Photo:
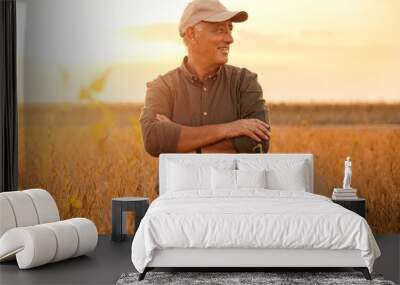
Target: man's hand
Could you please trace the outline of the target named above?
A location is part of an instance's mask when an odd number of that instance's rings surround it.
[[[156,114],[156,119],[161,122],[171,122],[171,120],[167,117],[164,115],[160,114]]]
[[[258,142],[261,142],[262,139],[269,140],[272,133],[269,131],[270,125],[258,119],[241,119],[232,122],[223,124],[226,138],[232,138],[237,137],[243,135],[247,136],[253,139]]]

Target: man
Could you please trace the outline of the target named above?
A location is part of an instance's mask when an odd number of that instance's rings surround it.
[[[233,22],[243,22],[249,17],[245,11],[229,11],[217,0],[193,0],[185,9],[181,18],[179,26],[179,31],[187,48],[188,54],[184,59],[181,66],[167,73],[148,83],[145,104],[140,117],[144,145],[147,152],[153,156],[157,156],[161,153],[180,153],[187,152],[210,153],[256,153],[267,152],[269,148],[269,141],[271,134],[268,122],[268,114],[262,94],[262,90],[257,80],[257,75],[244,68],[227,65],[229,49],[233,41],[232,34]]]

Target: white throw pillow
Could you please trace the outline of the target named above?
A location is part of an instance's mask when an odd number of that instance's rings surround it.
[[[260,159],[256,160],[238,160],[238,166],[239,170],[253,170],[266,169],[266,174],[267,188],[277,190],[306,191],[308,183],[307,184],[308,170],[307,165],[305,160],[293,159],[271,159],[265,160]]]
[[[237,187],[240,188],[267,188],[267,180],[265,168],[261,170],[236,170],[237,178]]]
[[[211,167],[203,166],[187,166],[180,164],[173,163],[169,163],[168,168],[168,174],[167,185],[168,191],[181,191],[197,189],[211,189]]]
[[[266,170],[230,170],[218,169],[212,168],[212,187],[214,190],[223,189],[236,190],[242,188],[266,188],[267,184],[266,177]]]
[[[280,169],[270,169],[266,171],[267,179],[267,188],[275,190],[303,191],[304,193],[306,190],[305,169],[304,163],[296,166],[297,167],[289,168],[284,170]]]
[[[223,189],[236,190],[237,186],[236,179],[236,170],[228,169],[220,169],[212,168],[212,189],[216,190],[221,189]]]

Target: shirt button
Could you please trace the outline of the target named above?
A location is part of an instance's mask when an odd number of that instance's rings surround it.
[[[207,112],[203,112],[203,115],[206,116],[207,116],[208,113]]]

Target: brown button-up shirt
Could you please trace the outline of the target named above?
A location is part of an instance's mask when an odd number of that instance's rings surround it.
[[[162,153],[175,153],[179,138],[181,125],[190,126],[198,126],[225,123],[245,118],[256,118],[269,123],[268,111],[265,105],[262,89],[257,80],[257,74],[251,72],[245,68],[241,68],[225,64],[221,66],[215,74],[209,76],[203,83],[189,71],[186,66],[187,57],[185,57],[180,67],[158,77],[147,84],[145,103],[140,116],[140,120],[144,144],[146,151],[155,157]],[[247,136],[232,137],[233,145],[238,153],[253,153],[268,152],[270,142],[263,140],[260,144]],[[166,115],[172,122],[159,122],[156,118],[156,114]]]

